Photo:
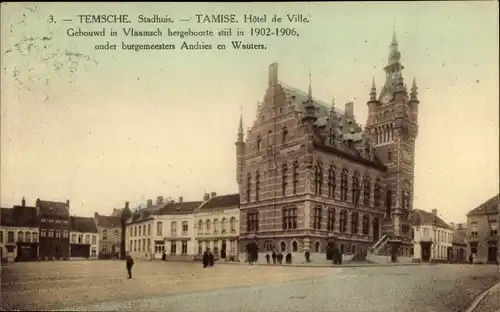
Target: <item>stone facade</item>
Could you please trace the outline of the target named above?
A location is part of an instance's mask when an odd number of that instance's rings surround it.
[[[278,66],[275,62],[269,67],[268,85],[263,102],[258,106],[256,120],[244,139],[243,128],[241,119],[236,145],[237,161],[237,179],[241,199],[240,216],[240,250],[246,250],[250,243],[260,251],[276,249],[284,244],[287,249],[295,251],[323,251],[334,244],[347,253],[365,250],[386,235],[394,253],[398,253],[401,245],[412,247],[410,213],[412,206],[414,156],[418,109],[417,90],[415,81],[409,95],[403,80],[398,45],[393,37],[388,64],[385,69],[387,78],[378,98],[374,82],[370,91],[370,99],[367,104],[370,113],[364,130],[356,121],[352,103],[347,103],[344,111],[314,99],[311,84],[307,93],[278,81]]]
[[[473,256],[473,261],[476,263],[494,263],[498,261],[499,222],[498,215],[499,196],[498,194],[471,211],[467,215],[467,239],[468,247],[467,258],[471,253]]]
[[[121,220],[119,216],[110,216],[100,215],[96,212],[94,215],[95,224],[97,227],[99,240],[98,243],[98,259],[120,258],[120,251],[122,234],[121,233],[122,229],[122,225]]]
[[[453,256],[452,251],[454,229],[437,216],[437,210],[433,208],[432,212],[416,209],[412,211],[413,235],[414,239],[413,256],[413,260],[417,261],[428,262],[432,261],[437,262],[450,262]]]

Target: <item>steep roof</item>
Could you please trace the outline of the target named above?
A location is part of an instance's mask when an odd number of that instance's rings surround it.
[[[39,227],[37,215],[36,207],[20,206],[15,206],[12,208],[0,208],[0,223],[2,226],[23,227]]]
[[[121,208],[114,208],[112,213],[111,216],[120,217],[121,217],[121,216],[123,209],[124,208],[119,209]]]
[[[467,213],[467,216],[472,215],[494,214],[498,214],[499,197],[500,193],[492,197],[477,207]]]
[[[413,209],[410,217],[414,226],[431,225],[442,228],[452,230],[454,229],[450,226],[439,217],[434,215],[433,213],[418,209]]]
[[[214,209],[229,208],[239,208],[240,202],[240,195],[238,194],[229,194],[227,195],[222,195],[213,197],[201,204],[196,210],[197,211],[205,211]]]
[[[171,202],[166,204],[162,207],[158,208],[154,213],[156,215],[180,215],[193,213],[195,209],[196,209],[203,203],[200,201],[193,201],[191,202]]]
[[[39,211],[40,215],[48,217],[56,217],[69,218],[69,208],[66,203],[62,202],[49,201],[41,200],[37,200],[36,204],[39,209]]]
[[[120,217],[112,216],[99,215],[98,213],[95,213],[95,217],[97,224],[98,227],[111,228],[121,227],[121,221]]]
[[[71,216],[70,219],[70,230],[74,232],[93,233],[97,233],[98,231],[94,221],[94,218],[87,217],[83,217]]]

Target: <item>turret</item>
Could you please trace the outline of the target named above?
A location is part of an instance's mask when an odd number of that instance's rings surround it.
[[[410,108],[412,122],[416,124],[418,123],[418,106],[420,102],[419,103],[418,96],[418,90],[416,82],[416,80],[414,77],[413,81],[410,94],[410,98],[408,102],[408,104]]]
[[[243,167],[243,161],[245,145],[244,139],[243,126],[242,113],[240,113],[239,127],[238,130],[237,137],[237,141],[235,142],[236,150],[236,159],[237,163],[236,178],[238,185],[241,185],[242,181]]]
[[[302,121],[306,128],[306,132],[312,134],[314,130],[314,125],[317,120],[316,111],[315,113],[316,108],[313,101],[312,96],[311,75],[311,73],[309,73],[309,81],[308,96],[307,100],[303,103],[304,105],[304,116],[302,117]]]

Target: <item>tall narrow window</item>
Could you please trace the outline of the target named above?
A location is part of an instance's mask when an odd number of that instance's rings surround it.
[[[256,171],[255,180],[255,200],[258,201],[259,201],[260,182],[260,172],[258,171]]]
[[[258,212],[254,211],[247,213],[247,224],[248,232],[258,232],[259,228],[259,219]]]
[[[335,227],[335,209],[332,208],[328,210],[328,223],[327,228],[328,232],[333,232]]]
[[[359,217],[359,213],[357,212],[352,212],[351,217],[351,233],[353,234],[357,234],[358,232]]]
[[[390,163],[392,160],[392,154],[391,150],[388,150],[387,154],[387,158]]]
[[[293,194],[297,194],[298,175],[298,171],[299,167],[298,161],[294,161],[293,166],[293,182]]]
[[[282,211],[283,220],[282,221],[282,226],[284,230],[296,229],[297,227],[297,208],[293,207],[287,207],[289,208],[284,208]]]
[[[322,192],[322,189],[323,173],[321,164],[317,164],[315,167],[315,194],[320,196]]]
[[[374,207],[377,208],[380,206],[380,180],[378,177],[375,182],[374,191]]]
[[[329,195],[327,195],[331,198],[335,198],[336,179],[336,173],[335,168],[332,164],[329,169],[328,178],[328,191]]]
[[[369,206],[370,202],[371,188],[370,183],[371,185],[370,177],[365,175],[363,184],[364,192],[364,200],[363,202],[365,206]]]
[[[262,146],[261,147],[262,143],[262,139],[261,135],[258,135],[257,138],[257,143],[256,145],[257,151],[260,151]]]
[[[346,210],[342,210],[340,213],[340,221],[339,219],[340,231],[341,233],[345,233],[347,230],[347,212]]]
[[[283,126],[282,133],[282,144],[285,144],[287,142],[288,136],[288,131],[286,125],[284,128]]]
[[[391,217],[392,199],[392,191],[389,186],[387,189],[386,198],[386,217],[389,218]]]
[[[341,200],[343,201],[347,200],[348,184],[348,179],[347,175],[348,175],[347,169],[343,168],[341,174],[341,186],[340,184],[341,190]]]
[[[270,146],[274,145],[272,143],[272,131],[270,131],[272,130],[268,131],[267,141],[267,145]]]
[[[358,204],[359,198],[359,193],[360,195],[359,188],[359,173],[357,172],[355,172],[353,176],[352,183],[352,202],[356,205]]]
[[[369,236],[369,216],[367,215],[363,215],[362,224],[363,228],[362,229],[363,235],[367,236],[368,234]]]
[[[288,170],[286,162],[284,162],[282,166],[282,192],[283,196],[286,196],[287,180],[288,174],[287,172]]]
[[[251,175],[252,174],[248,173],[247,180],[247,193],[246,195],[247,199],[246,197],[247,202],[250,202],[251,200],[251,188],[252,186]]]
[[[322,215],[322,208],[319,206],[314,208],[314,229],[321,229]]]

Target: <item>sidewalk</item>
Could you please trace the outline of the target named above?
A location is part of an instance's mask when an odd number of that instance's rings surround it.
[[[488,293],[472,311],[477,312],[496,312],[500,311],[500,283],[498,283],[498,284],[492,287]]]
[[[258,263],[257,262],[256,266],[270,266],[293,267],[304,267],[306,268],[317,267],[326,268],[324,267],[338,268],[361,267],[380,267],[403,266],[413,266],[434,265],[427,263],[346,263],[341,265],[325,264],[324,263],[318,264],[311,263],[309,264],[284,264],[280,265],[276,264]],[[247,263],[239,262],[216,262],[216,264],[237,265],[250,265]]]

